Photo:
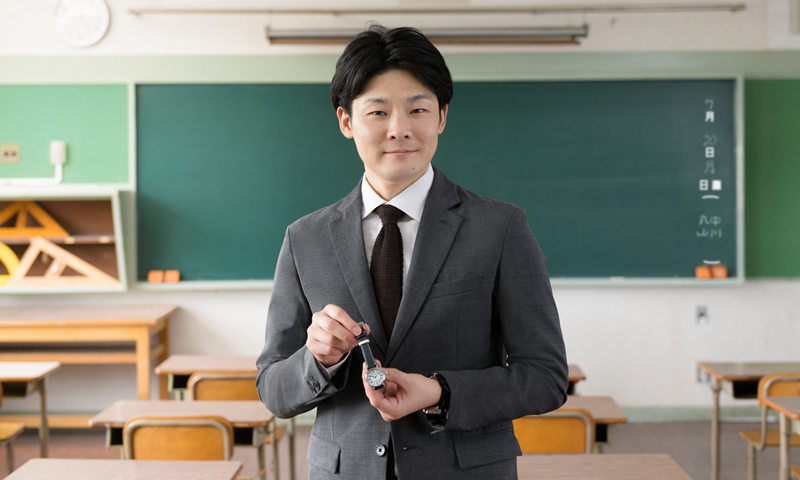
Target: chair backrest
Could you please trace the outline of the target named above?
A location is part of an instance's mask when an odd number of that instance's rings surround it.
[[[759,407],[763,406],[763,401],[764,397],[775,397],[800,396],[800,373],[776,373],[764,376],[760,379],[758,387],[758,395]]]
[[[513,421],[515,433],[523,453],[590,453],[594,450],[595,436],[595,422],[591,414],[583,409],[561,409],[543,415],[522,417]]]
[[[233,428],[229,421],[222,417],[214,416],[204,416],[200,417],[137,417],[127,422],[123,431],[123,444],[125,459],[148,460],[231,460],[233,445]]]
[[[766,446],[767,424],[767,408],[763,401],[765,397],[769,397],[800,396],[800,373],[776,373],[764,376],[759,381],[757,393],[759,407],[761,410],[761,442],[757,448],[762,451]]]
[[[200,371],[190,376],[187,387],[189,400],[260,400],[255,384],[256,373],[236,371],[222,372],[218,371],[210,372]]]

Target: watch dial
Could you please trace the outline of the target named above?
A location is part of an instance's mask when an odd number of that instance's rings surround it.
[[[110,12],[104,0],[61,0],[56,8],[53,23],[56,35],[66,45],[79,48],[91,46],[104,37],[110,22]]]
[[[367,382],[370,386],[375,387],[383,385],[385,378],[385,373],[379,368],[375,368],[368,370],[366,377]]]

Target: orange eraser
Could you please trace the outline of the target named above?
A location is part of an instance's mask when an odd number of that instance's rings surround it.
[[[151,283],[162,283],[164,280],[164,271],[162,270],[152,270],[148,272],[148,282]]]
[[[711,267],[711,273],[712,277],[718,279],[722,279],[727,278],[728,274],[727,269],[724,265],[720,264],[719,265],[715,265]]]
[[[697,279],[710,279],[711,277],[711,270],[708,265],[701,265],[696,267],[695,271],[695,275]]]
[[[166,270],[164,274],[164,282],[167,283],[175,283],[179,282],[180,278],[180,274],[178,270]]]

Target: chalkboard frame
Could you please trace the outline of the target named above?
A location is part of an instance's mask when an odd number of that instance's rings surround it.
[[[737,275],[723,280],[701,280],[689,277],[676,278],[618,277],[574,278],[552,278],[552,286],[581,287],[715,287],[742,285],[745,279],[744,244],[744,79],[742,75],[722,75],[672,75],[644,76],[640,75],[596,76],[591,75],[512,78],[501,76],[497,78],[453,78],[458,82],[493,81],[520,81],[531,82],[558,81],[562,82],[579,81],[637,81],[725,80],[733,82],[733,98],[736,182],[736,247]],[[272,290],[274,280],[230,280],[208,281],[184,281],[174,284],[151,284],[137,280],[137,270],[136,251],[127,256],[133,265],[128,269],[133,287],[138,290],[156,291],[171,290],[184,291],[207,290]],[[183,84],[221,84],[324,83],[306,80],[297,82],[253,81],[194,82],[190,81],[144,82],[130,83],[129,93],[130,97],[129,101],[132,106],[136,105],[135,93],[137,85],[178,83]],[[136,145],[135,119],[135,108],[131,107],[130,112],[133,117],[130,122],[131,140]],[[136,155],[134,153],[131,157],[131,171],[136,172]],[[136,207],[133,201],[132,213],[136,219]]]

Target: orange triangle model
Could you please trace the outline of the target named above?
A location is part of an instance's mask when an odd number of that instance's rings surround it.
[[[4,224],[15,215],[17,215],[15,227],[0,227],[0,237],[14,238],[40,236],[47,237],[67,237],[68,233],[43,209],[35,201],[18,201],[11,204],[0,213],[0,225]],[[27,221],[29,214],[39,223],[40,227],[27,227]]]
[[[31,238],[31,244],[20,260],[19,266],[8,281],[8,286],[79,286],[102,285],[118,285],[119,281],[85,261],[64,249],[41,237]],[[43,252],[52,257],[52,263],[43,277],[25,277],[38,256]],[[67,266],[84,276],[61,276]]]

